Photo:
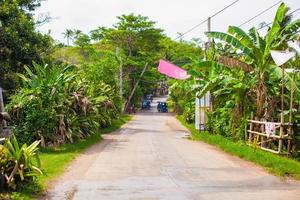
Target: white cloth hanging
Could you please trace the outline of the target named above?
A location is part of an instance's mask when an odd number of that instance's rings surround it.
[[[267,135],[268,139],[271,135],[275,135],[276,128],[275,123],[271,122],[267,122],[265,125],[265,131]]]

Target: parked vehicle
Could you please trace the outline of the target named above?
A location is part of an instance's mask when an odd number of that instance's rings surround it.
[[[144,101],[143,99],[142,106],[142,110],[145,109],[146,109],[150,110],[151,106],[151,101],[146,99]]]
[[[161,105],[161,112],[167,113],[168,111],[168,106],[166,102],[162,102]]]
[[[168,106],[166,102],[158,102],[157,107],[158,112],[168,112]]]

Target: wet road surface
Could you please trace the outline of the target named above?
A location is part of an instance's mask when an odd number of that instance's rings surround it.
[[[216,148],[201,142],[194,142],[186,138],[188,131],[177,121],[173,115],[165,113],[157,113],[156,108],[152,107],[150,111],[143,112],[135,115],[134,119],[117,132],[104,136],[104,140],[100,143],[95,145],[74,161],[63,176],[50,185],[54,186],[49,191],[46,199],[70,199],[83,200],[88,199],[111,200],[236,200],[283,200],[300,200],[300,183],[292,181],[284,181],[267,173],[262,169],[250,163],[224,153]],[[154,99],[153,107],[156,101],[160,99]]]

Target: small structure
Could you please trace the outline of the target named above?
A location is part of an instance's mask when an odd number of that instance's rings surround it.
[[[207,129],[207,128],[205,125],[207,121],[207,113],[211,108],[211,97],[210,92],[207,92],[202,98],[198,98],[198,93],[196,93],[196,100],[195,104],[196,108],[195,109],[195,128],[198,130],[203,131]]]

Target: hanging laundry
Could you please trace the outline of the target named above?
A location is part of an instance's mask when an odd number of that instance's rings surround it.
[[[267,135],[268,139],[271,135],[275,135],[276,129],[275,123],[271,122],[267,122],[265,125],[265,131]]]
[[[161,59],[159,63],[158,70],[159,72],[168,76],[172,78],[178,79],[182,79],[181,80],[190,78],[190,75],[187,74],[187,71],[177,66],[166,61]]]

